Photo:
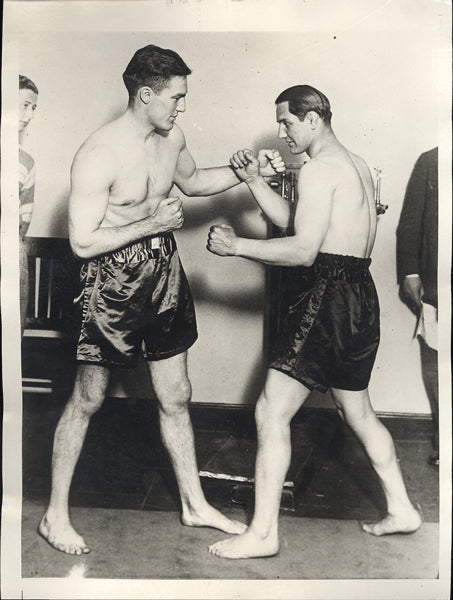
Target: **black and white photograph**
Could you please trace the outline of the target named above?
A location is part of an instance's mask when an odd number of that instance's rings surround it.
[[[1,598],[147,599],[444,600],[450,597],[451,565],[451,1],[426,0],[5,0],[3,11],[1,173],[1,285],[3,424],[1,554]]]

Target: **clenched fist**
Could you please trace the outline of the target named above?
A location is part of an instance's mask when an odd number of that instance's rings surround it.
[[[287,170],[284,162],[280,154],[277,150],[261,149],[258,154],[258,159],[260,171],[260,175],[264,177],[268,176],[272,176],[278,173],[283,173]]]
[[[232,227],[223,224],[211,227],[208,237],[207,248],[209,251],[219,256],[232,256],[236,255],[236,247],[237,237]]]
[[[182,203],[179,197],[169,197],[161,200],[150,218],[157,227],[158,231],[163,232],[172,231],[181,228],[184,222],[184,218],[182,208]]]
[[[276,174],[285,172],[286,168],[283,159],[277,150],[270,150],[264,149],[259,151],[258,157],[255,157],[252,150],[248,149],[239,150],[231,157],[230,162],[238,178],[244,181],[249,181],[258,176],[272,176]]]

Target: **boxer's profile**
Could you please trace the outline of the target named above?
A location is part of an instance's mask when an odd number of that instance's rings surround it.
[[[368,386],[379,342],[380,331],[378,298],[369,269],[377,222],[373,181],[366,163],[346,149],[337,139],[331,127],[330,103],[325,95],[309,85],[297,85],[282,92],[276,100],[276,112],[280,138],[285,140],[292,154],[307,153],[310,159],[301,169],[298,182],[298,202],[294,217],[294,235],[281,238],[258,240],[237,237],[230,226],[212,226],[208,241],[208,250],[220,256],[238,256],[272,265],[286,266],[283,291],[287,308],[279,338],[271,349],[266,382],[256,407],[258,438],[255,479],[255,509],[252,521],[245,533],[210,546],[210,553],[232,559],[275,555],[279,551],[278,519],[282,487],[290,462],[290,421],[312,390],[330,391],[337,410],[362,443],[381,482],[387,502],[387,514],[380,522],[363,526],[364,531],[378,536],[398,532],[412,532],[420,527],[421,519],[408,497],[390,434],[377,418],[370,404]],[[269,187],[260,175],[258,162],[250,150],[236,152],[230,161],[238,177],[246,182],[260,207],[276,225],[285,228],[291,223],[290,205]]]
[[[195,313],[191,294],[172,232],[183,225],[182,203],[178,197],[168,197],[174,183],[188,196],[205,196],[229,189],[241,181],[230,166],[198,170],[186,146],[184,134],[175,121],[179,113],[184,112],[189,68],[175,51],[149,45],[136,52],[122,76],[129,95],[129,105],[122,115],[93,133],[77,152],[72,165],[69,216],[70,243],[76,256],[84,260],[81,272],[83,289],[80,295],[81,327],[77,351],[78,368],[73,392],[56,429],[52,465],[52,488],[49,506],[39,526],[39,532],[58,550],[72,554],[89,553],[87,542],[74,530],[69,518],[68,499],[71,481],[91,417],[103,404],[112,367],[134,367],[141,352],[146,359],[159,405],[161,434],[171,459],[180,492],[183,525],[210,526],[232,534],[244,532],[245,525],[227,518],[207,503],[200,484],[195,454],[193,432],[188,409],[191,392],[187,369],[187,351],[197,338]],[[261,151],[261,173],[269,175],[285,167],[278,153]]]

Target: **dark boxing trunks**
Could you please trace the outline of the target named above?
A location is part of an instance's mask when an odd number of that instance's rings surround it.
[[[171,357],[187,350],[197,340],[197,329],[192,295],[176,247],[172,233],[161,236],[151,237],[83,264],[81,271],[83,290],[78,300],[81,308],[81,330],[77,351],[77,360],[107,366],[134,366],[141,351],[147,360],[158,360]]]
[[[378,297],[369,269],[371,259],[320,253],[311,267],[290,267],[283,269],[282,281],[283,311],[283,321],[275,342],[271,344],[269,367],[276,369],[296,379],[310,389],[324,392],[331,388],[357,391],[367,389],[380,339],[380,322]]]

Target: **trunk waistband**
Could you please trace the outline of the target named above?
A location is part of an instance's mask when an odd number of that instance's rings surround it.
[[[369,273],[369,267],[371,263],[371,258],[363,258],[354,256],[323,253],[318,253],[317,257],[313,265],[315,273],[335,279],[351,279],[363,276]]]
[[[155,259],[172,254],[176,248],[176,243],[172,234],[163,236],[154,236],[146,238],[120,249],[105,255],[100,259],[104,262],[111,262],[122,263],[141,262],[150,259]]]

